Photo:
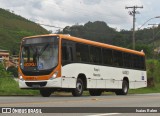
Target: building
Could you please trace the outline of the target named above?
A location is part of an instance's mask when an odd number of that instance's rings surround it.
[[[9,68],[7,67],[15,66],[13,67],[17,67],[18,63],[18,56],[17,55],[11,56],[10,55],[9,51],[8,50],[4,50],[0,49],[0,62],[3,62],[3,64],[7,70]]]
[[[9,61],[9,51],[8,50],[4,50],[0,49],[0,62],[5,61],[3,60],[8,61]]]

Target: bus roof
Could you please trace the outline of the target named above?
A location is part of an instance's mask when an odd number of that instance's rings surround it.
[[[142,51],[141,52],[139,51],[133,50],[125,48],[112,45],[107,44],[94,41],[89,40],[76,37],[70,36],[71,35],[61,34],[47,34],[45,35],[39,35],[26,37],[23,39],[32,38],[38,37],[53,36],[59,36],[60,38],[69,40],[81,43],[92,45],[101,47],[111,49],[125,52],[133,54],[135,54],[143,56],[146,54]]]

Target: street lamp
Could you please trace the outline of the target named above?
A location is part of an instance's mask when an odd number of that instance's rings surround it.
[[[141,28],[142,27],[148,22],[153,19],[158,18],[160,18],[160,16],[155,16],[157,17],[153,17],[149,19],[141,25],[142,26],[137,29],[140,30]]]

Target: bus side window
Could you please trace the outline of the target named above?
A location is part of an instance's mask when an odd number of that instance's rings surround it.
[[[124,65],[125,68],[131,68],[132,64],[131,66],[132,59],[131,61],[131,54],[127,53],[123,53]]]
[[[139,64],[138,63],[138,56],[136,55],[132,55],[133,59],[133,67],[134,69],[138,69],[139,65],[138,67]]]
[[[102,62],[102,54],[101,56],[102,52],[101,54],[101,48],[93,46],[91,46],[90,49],[90,61],[96,64],[101,64]]]
[[[83,44],[79,43],[76,43],[76,58],[78,62],[89,62],[89,49],[88,45]]]
[[[141,68],[142,70],[146,70],[145,63],[145,59],[142,55],[141,57],[141,62],[140,60],[141,64]]]
[[[123,56],[122,52],[118,51],[114,50],[116,51],[113,51],[113,65],[118,67],[122,67],[123,65]]]
[[[78,62],[79,60],[81,62],[82,61],[80,52],[76,52],[76,56]]]
[[[103,47],[102,51],[103,57],[103,64],[106,65],[112,65],[113,60],[112,51],[111,49],[104,49]]]
[[[69,55],[67,51],[67,47],[66,46],[62,46],[62,60],[69,60]]]
[[[72,47],[69,47],[69,53],[70,57],[69,55],[71,61],[73,61],[73,51]]]
[[[142,56],[138,56],[137,61],[137,68],[141,70],[145,70],[145,66],[144,57]]]
[[[74,58],[73,54],[74,50],[73,52],[74,43],[72,41],[66,40],[62,40],[62,58],[63,64],[65,62],[66,63],[73,62]]]

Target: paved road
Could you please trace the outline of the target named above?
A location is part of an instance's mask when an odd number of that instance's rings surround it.
[[[160,109],[160,93],[156,93],[158,94],[138,94],[123,96],[110,95],[98,96],[92,97],[94,96],[71,97],[73,96],[69,95],[54,95],[48,98],[43,97],[39,96],[1,96],[0,99],[0,107],[42,107],[159,107]],[[118,115],[116,116],[126,115],[128,114],[116,114],[100,113],[96,116]],[[84,113],[83,116],[86,115],[92,116],[94,114],[85,114]],[[77,114],[75,115],[80,116],[82,115],[82,114]],[[74,115],[75,114],[70,114],[70,115]],[[61,114],[57,114],[57,116],[59,115]],[[159,114],[155,114],[153,115],[157,115]]]

